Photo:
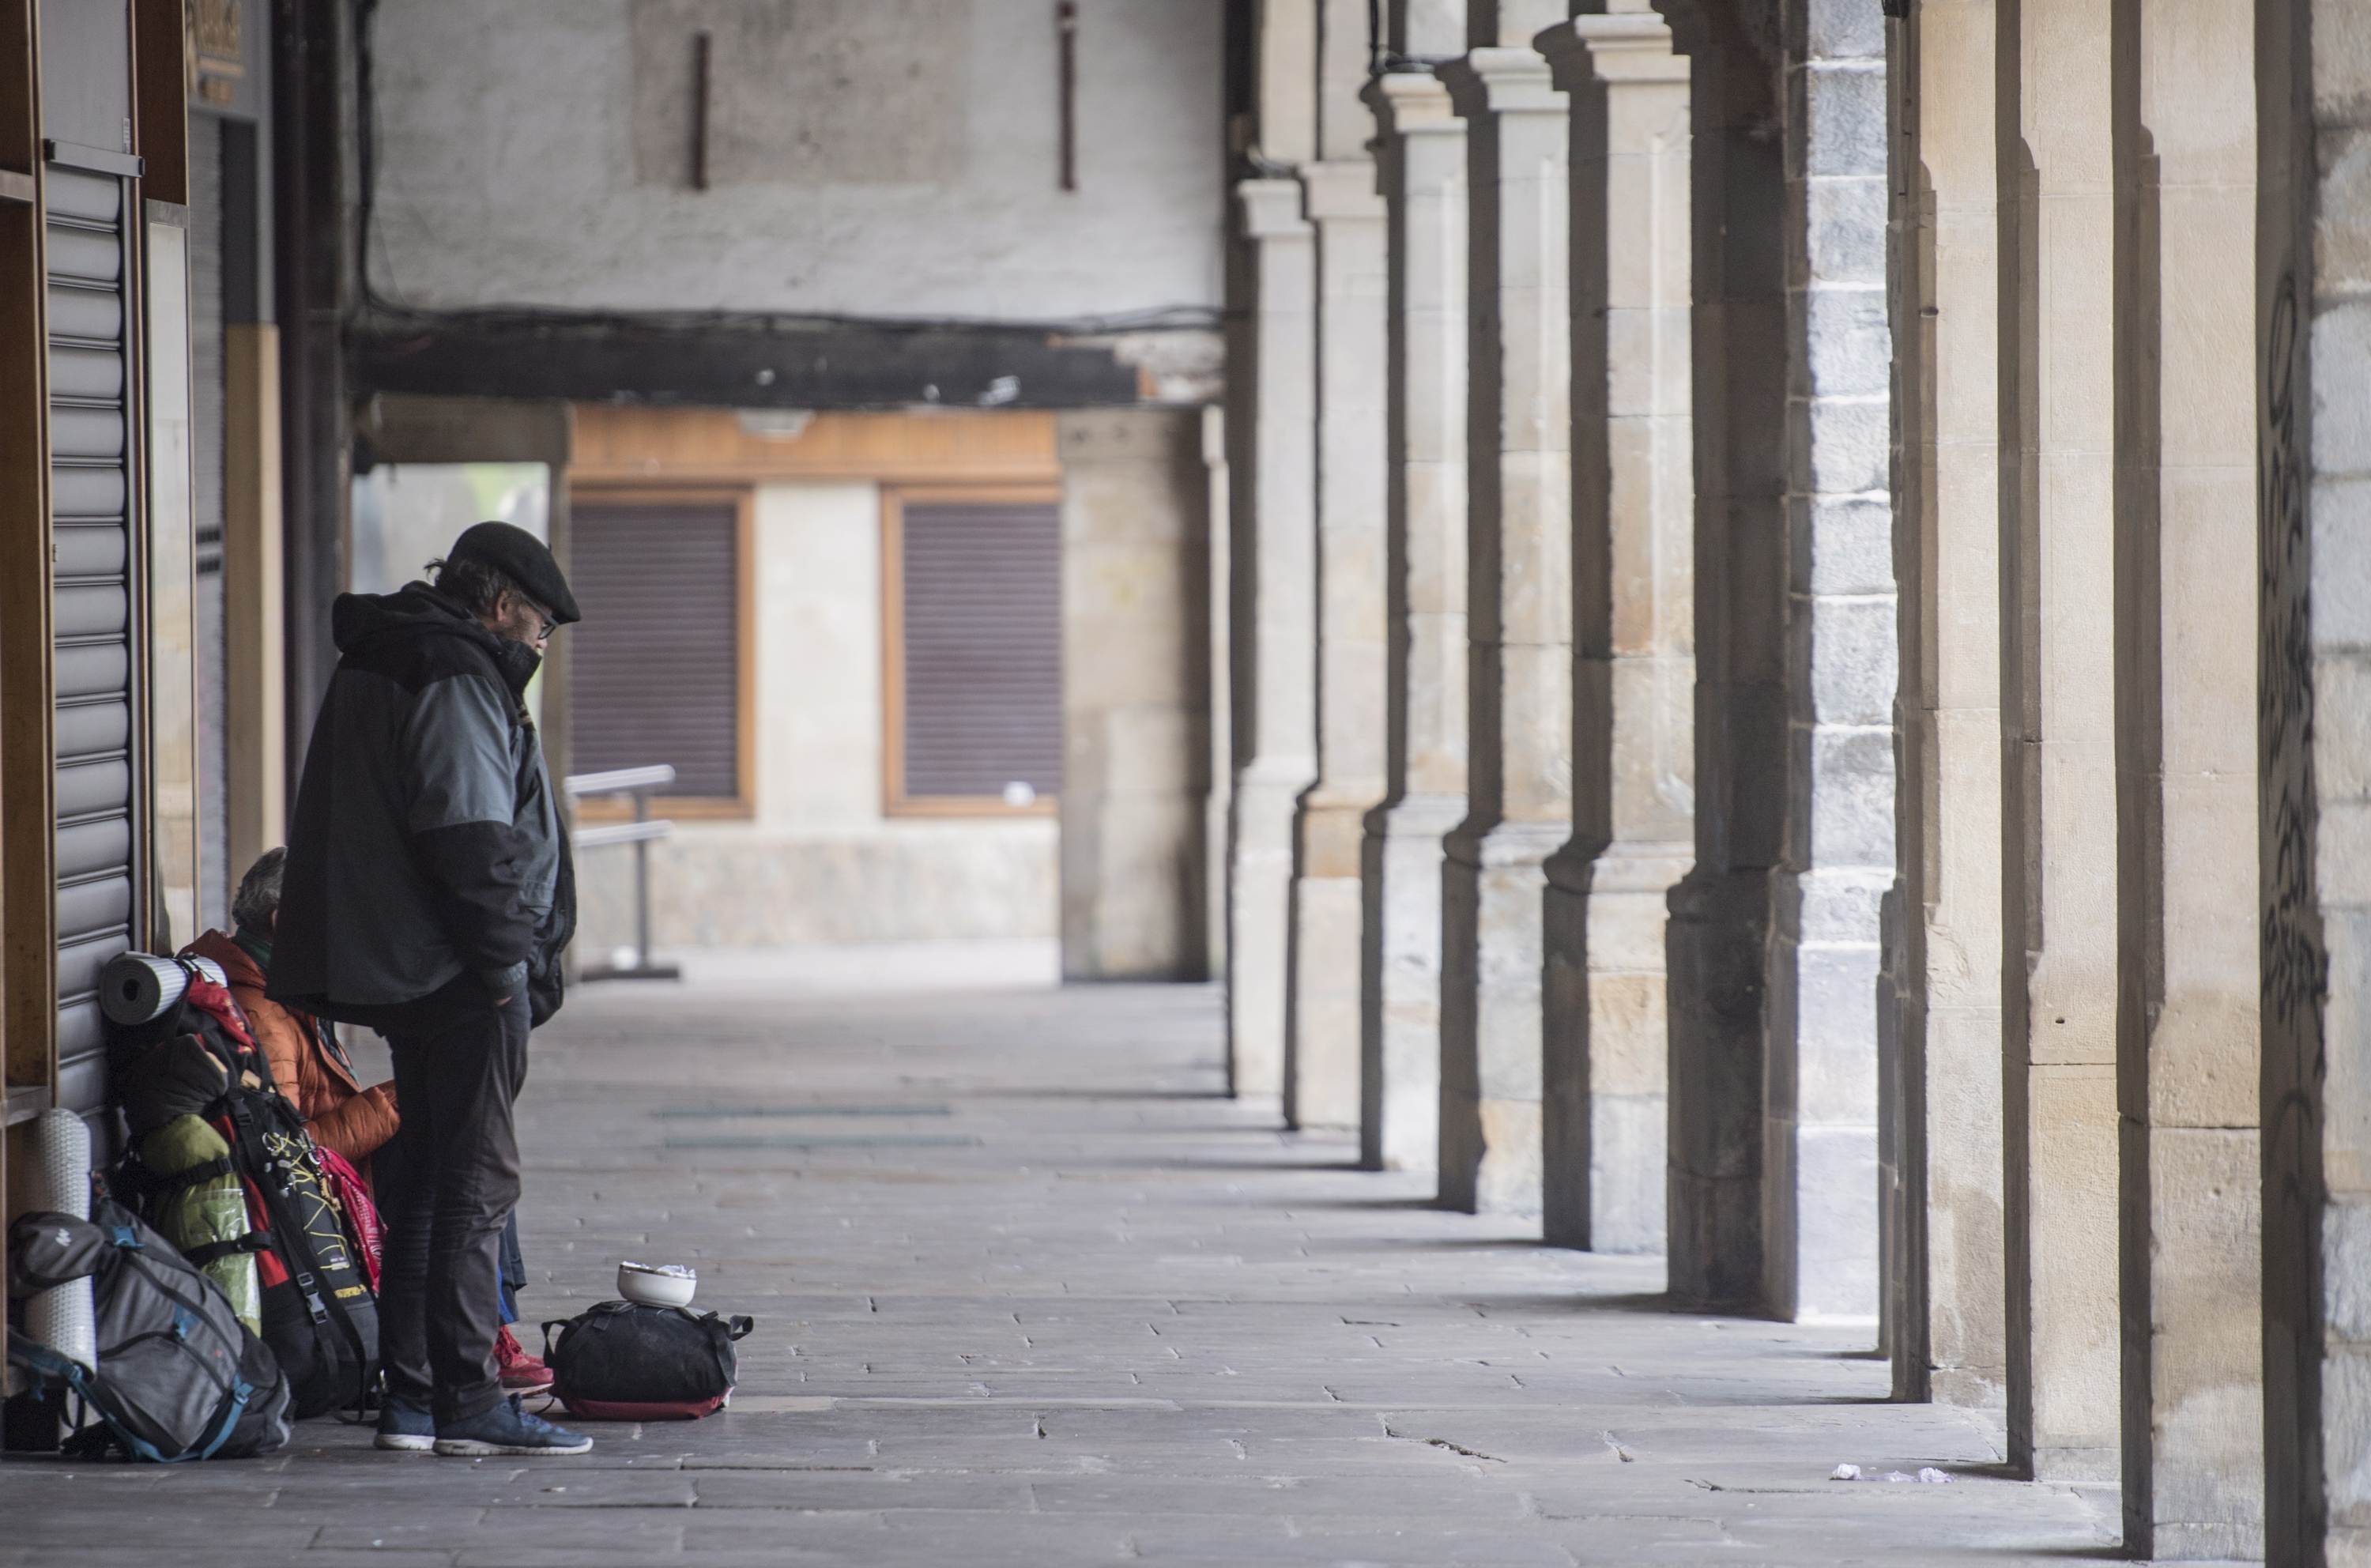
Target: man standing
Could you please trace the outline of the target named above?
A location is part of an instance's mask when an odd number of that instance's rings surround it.
[[[556,560],[538,538],[492,521],[465,530],[426,582],[387,595],[340,595],[331,626],[341,655],[311,738],[293,819],[269,997],[294,1008],[375,1028],[389,1041],[401,1115],[396,1190],[379,1194],[388,1232],[379,1312],[388,1401],[379,1424],[379,1447],[467,1456],[583,1454],[592,1441],[543,1422],[503,1395],[494,1365],[501,1234],[521,1188],[512,1106],[526,1075],[528,1032],[560,1006],[560,958],[574,925],[573,872],[537,734],[522,698],[550,632],[581,617]]]

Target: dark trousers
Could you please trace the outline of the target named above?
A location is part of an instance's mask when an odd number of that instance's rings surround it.
[[[492,1348],[502,1322],[500,1259],[503,1231],[520,1193],[520,1167],[513,1105],[526,1075],[529,1009],[523,992],[502,1006],[454,997],[454,986],[410,1017],[381,1025],[390,1046],[399,1112],[398,1181],[381,1197],[387,1237],[379,1306],[382,1357],[391,1397],[429,1406],[440,1426],[467,1420],[502,1402]]]

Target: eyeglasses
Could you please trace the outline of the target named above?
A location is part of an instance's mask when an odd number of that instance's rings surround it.
[[[561,625],[550,612],[524,595],[520,595],[521,602],[536,615],[541,623],[540,630],[538,635],[538,640],[548,640]]]

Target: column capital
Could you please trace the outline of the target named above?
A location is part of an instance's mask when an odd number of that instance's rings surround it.
[[[1457,61],[1444,63],[1438,70],[1452,93],[1459,113],[1470,120],[1494,114],[1548,113],[1562,115],[1569,109],[1565,94],[1555,83],[1546,59],[1532,48],[1475,48]]]
[[[1547,60],[1557,86],[1567,90],[1601,84],[1612,86],[1635,83],[1685,84],[1690,76],[1689,58],[1674,52],[1671,28],[1660,16],[1651,13],[1614,13],[1577,16],[1541,31],[1532,46]]]
[[[1380,130],[1386,135],[1463,134],[1464,127],[1455,110],[1448,86],[1430,70],[1389,72],[1372,78],[1361,95],[1376,114]]]
[[[1377,167],[1371,159],[1357,158],[1310,163],[1301,167],[1299,173],[1305,195],[1304,211],[1307,217],[1319,223],[1347,220],[1382,221],[1387,214],[1384,201],[1377,190]]]
[[[1299,179],[1284,177],[1241,179],[1234,189],[1243,212],[1246,236],[1255,239],[1309,236],[1313,229],[1302,213],[1302,185]]]

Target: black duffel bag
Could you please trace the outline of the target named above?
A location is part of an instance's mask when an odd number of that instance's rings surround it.
[[[738,1367],[734,1343],[752,1331],[754,1320],[613,1300],[597,1304],[574,1319],[544,1323],[545,1359],[554,1377],[554,1391],[573,1415],[588,1420],[646,1421],[700,1418],[720,1408],[733,1389]]]

